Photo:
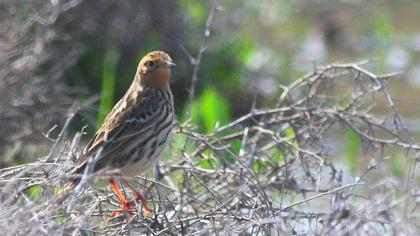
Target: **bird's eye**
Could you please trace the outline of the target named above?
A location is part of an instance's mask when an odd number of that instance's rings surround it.
[[[154,61],[149,61],[148,60],[147,65],[149,68],[153,68],[158,64]]]

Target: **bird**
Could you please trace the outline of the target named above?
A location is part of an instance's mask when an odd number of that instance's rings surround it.
[[[85,148],[81,156],[76,162],[75,168],[70,172],[72,176],[64,189],[71,189],[78,185],[84,175],[107,173],[111,173],[108,180],[110,185],[121,205],[120,209],[113,211],[112,215],[132,210],[133,202],[128,201],[120,191],[115,179],[119,179],[131,189],[136,196],[136,200],[140,200],[144,208],[148,211],[153,211],[147,205],[147,200],[125,178],[136,176],[144,173],[152,167],[153,163],[157,160],[165,146],[167,145],[174,121],[174,109],[173,96],[169,84],[171,73],[171,69],[175,64],[167,53],[160,51],[153,51],[144,56],[139,63],[132,83],[124,95],[107,115],[102,124]]]

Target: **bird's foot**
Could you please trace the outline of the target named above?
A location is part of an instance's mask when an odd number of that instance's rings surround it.
[[[136,203],[135,201],[128,201],[123,204],[121,208],[114,210],[111,213],[111,217],[115,217],[125,213],[133,214],[132,213],[136,211],[135,210],[134,205],[135,207]],[[153,211],[154,210],[146,206],[148,205],[143,205],[143,201],[142,203],[143,207],[143,215],[146,217],[150,215]],[[140,200],[136,198],[136,201]]]

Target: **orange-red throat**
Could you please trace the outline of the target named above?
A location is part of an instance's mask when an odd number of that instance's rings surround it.
[[[164,52],[160,51],[155,51],[150,53],[143,57],[138,66],[137,74],[138,72],[142,83],[146,85],[152,86],[156,88],[163,89],[168,88],[171,71],[171,67],[175,65],[169,55]]]

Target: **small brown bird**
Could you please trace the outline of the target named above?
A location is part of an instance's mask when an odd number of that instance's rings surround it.
[[[82,156],[78,161],[78,165],[71,174],[80,175],[113,171],[109,183],[121,203],[121,207],[118,211],[127,211],[131,209],[133,203],[126,200],[115,182],[114,178],[135,176],[141,174],[150,169],[151,165],[160,155],[167,142],[173,126],[174,114],[173,96],[169,86],[171,67],[175,65],[167,53],[160,51],[153,51],[143,57],[139,63],[133,82],[125,94],[106,117],[103,123],[86,147]],[[147,206],[147,201],[138,191],[123,178],[120,179],[136,194],[136,200],[140,200],[145,210],[152,211]],[[69,185],[73,187],[80,183],[81,177],[74,177]]]

